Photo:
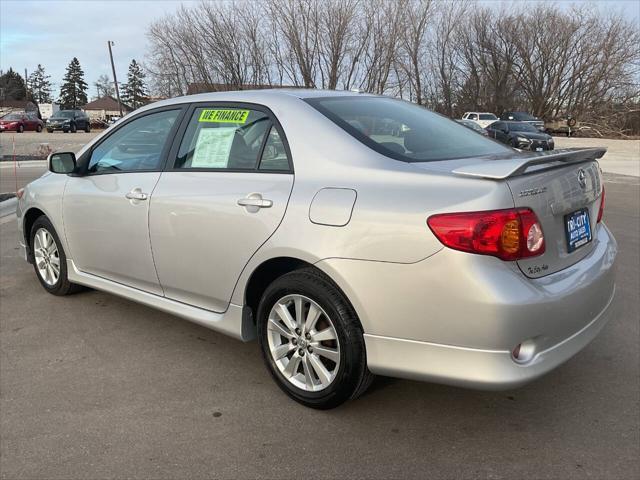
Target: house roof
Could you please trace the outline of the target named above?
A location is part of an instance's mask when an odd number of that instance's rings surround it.
[[[8,99],[10,100],[0,100],[0,108],[12,108],[28,110],[37,110],[37,105],[29,100],[14,100]]]
[[[114,111],[118,111],[119,109],[118,103],[116,99],[110,96],[104,96],[94,101],[88,103],[81,108],[84,110],[99,110]],[[121,102],[123,111],[132,111],[131,107],[122,102]]]

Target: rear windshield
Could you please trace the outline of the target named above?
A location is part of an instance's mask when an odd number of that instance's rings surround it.
[[[479,156],[498,155],[513,152],[509,148],[476,133],[456,122],[409,102],[383,97],[350,97],[319,97],[304,100],[361,142],[378,152],[392,158],[408,162],[422,162]]]
[[[480,120],[496,120],[498,119],[496,115],[492,114],[480,114],[479,117]]]
[[[73,118],[74,114],[74,111],[60,111],[56,113],[55,112],[54,116],[60,118]]]

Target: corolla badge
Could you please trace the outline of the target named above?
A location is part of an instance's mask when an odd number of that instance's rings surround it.
[[[581,168],[578,172],[578,182],[582,189],[586,188],[586,175],[584,170],[582,169]]]

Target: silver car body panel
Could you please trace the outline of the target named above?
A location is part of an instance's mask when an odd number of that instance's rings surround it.
[[[152,197],[152,206],[149,221],[151,245],[159,278],[167,298],[213,311],[223,312],[227,309],[235,283],[245,265],[256,251],[275,231],[285,213],[293,183],[293,174],[267,174],[243,172],[210,172],[168,171],[163,174]],[[238,201],[257,193],[274,204],[268,208],[255,209],[239,205]]]
[[[63,216],[65,224],[65,232],[71,255],[77,268],[81,271],[95,275],[151,293],[162,296],[163,292],[158,280],[150,247],[148,221],[150,202],[146,200],[127,199],[125,195],[136,189],[150,197],[160,177],[160,172],[132,172],[116,174],[94,175],[82,177],[69,177],[63,196]]]
[[[513,208],[516,204],[532,206],[532,197],[518,197],[519,189],[536,189],[535,182],[547,182],[554,189],[568,185],[578,165],[601,182],[593,151],[590,163],[558,164],[555,169],[515,176],[532,157],[502,160],[478,158],[412,164],[394,160],[368,148],[299,98],[327,95],[357,95],[353,93],[295,90],[214,93],[177,98],[146,106],[127,116],[78,152],[79,158],[113,128],[118,128],[130,117],[155,108],[186,103],[222,101],[252,103],[270,108],[286,135],[296,174],[281,174],[165,171],[144,185],[150,195],[146,207],[132,204],[123,194],[141,181],[118,181],[113,174],[102,176],[119,195],[120,203],[91,208],[87,199],[99,194],[107,185],[80,186],[98,179],[48,174],[29,185],[18,205],[19,227],[23,231],[25,214],[34,207],[46,213],[59,233],[68,258],[70,280],[132,299],[188,319],[246,341],[256,336],[251,317],[244,311],[246,286],[257,268],[275,258],[292,258],[312,264],[326,273],[344,292],[360,318],[365,335],[369,368],[377,373],[485,388],[508,388],[532,379],[566,360],[591,340],[613,312],[615,241],[603,224],[595,224],[598,201],[592,194],[552,198],[555,209],[589,201],[594,233],[592,243],[564,264],[558,249],[552,259],[556,268],[537,278],[529,278],[518,263],[445,249],[426,225],[431,214]],[[148,251],[126,262],[115,254],[129,230],[115,212],[141,214],[134,228],[136,250],[145,248],[142,233],[148,224]],[[273,201],[273,207],[251,212],[237,204],[238,199],[257,193]],[[532,344],[536,354],[526,363],[516,363],[509,352],[520,342]],[[105,253],[84,243],[98,240],[111,251]],[[540,196],[533,208],[540,210],[549,197]],[[549,239],[559,233],[549,229]]]

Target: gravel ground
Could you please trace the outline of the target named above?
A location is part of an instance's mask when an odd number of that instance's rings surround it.
[[[76,152],[103,130],[94,130],[89,133],[82,132],[70,133],[57,132],[49,133],[45,131],[39,133],[30,131],[17,134],[14,132],[2,132],[0,135],[0,159],[12,159],[14,152],[14,140],[15,142],[15,155],[20,160],[40,158],[45,158],[48,151],[71,151]]]
[[[607,147],[607,152],[604,157],[600,160],[601,168],[606,172],[624,175],[640,176],[640,140],[620,140],[589,138],[580,138],[554,137],[556,148],[597,147]]]

